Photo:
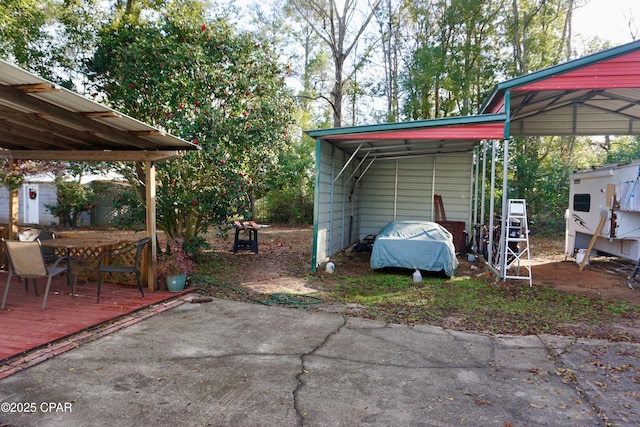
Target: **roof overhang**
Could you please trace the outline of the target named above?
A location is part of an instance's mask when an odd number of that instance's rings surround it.
[[[171,135],[68,90],[4,61],[0,61],[0,158],[38,160],[91,160],[114,161],[118,160],[159,161],[175,157],[185,150],[198,150],[198,146]]]
[[[457,117],[375,125],[314,130],[305,132],[312,138],[328,142],[337,148],[356,158],[373,157],[380,159],[391,159],[410,156],[422,156],[446,153],[464,152],[471,151],[481,140],[496,139],[503,139],[506,114],[490,114],[477,116]]]

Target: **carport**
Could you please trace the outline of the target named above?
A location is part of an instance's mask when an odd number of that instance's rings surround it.
[[[15,162],[19,160],[68,161],[134,161],[143,163],[145,171],[147,235],[155,242],[156,232],[156,196],[155,163],[179,156],[181,150],[195,150],[199,147],[56,85],[7,62],[0,60],[0,157]],[[16,235],[18,224],[18,189],[10,191],[10,211],[9,239]],[[150,245],[152,262],[149,263],[148,286],[151,291],[155,289],[155,273],[156,245]]]
[[[495,160],[498,145],[503,149],[502,194],[507,194],[508,178],[509,139],[514,136],[640,135],[640,40],[497,84],[477,115],[473,116],[307,131],[316,141],[316,160],[314,214],[314,236],[311,266],[314,271],[331,257],[369,234],[374,234],[389,221],[406,219],[435,220],[434,195],[440,195],[444,204],[447,220],[463,221],[470,236],[473,224],[486,223],[492,228],[496,185],[495,169],[487,170],[488,158]],[[487,213],[484,204],[484,192],[489,181],[490,205]],[[507,200],[501,200],[502,218],[506,218]],[[497,275],[504,277],[501,266],[495,266]],[[504,253],[504,233],[500,246]]]

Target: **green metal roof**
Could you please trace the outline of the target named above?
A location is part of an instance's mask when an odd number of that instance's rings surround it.
[[[328,142],[343,151],[358,158],[372,156],[378,159],[393,159],[398,157],[431,155],[442,153],[464,152],[472,150],[482,139],[503,139],[506,114],[483,115],[445,118],[396,123],[390,123],[350,127],[323,129],[306,131],[311,137]]]
[[[492,123],[503,122],[506,116],[502,113],[498,114],[490,114],[471,116],[450,117],[433,119],[420,120],[405,122],[398,122],[347,127],[310,130],[304,131],[310,136],[317,139],[323,139],[330,136],[357,134],[382,133],[387,133],[391,139],[394,131],[417,129],[463,125],[468,125],[484,123]]]

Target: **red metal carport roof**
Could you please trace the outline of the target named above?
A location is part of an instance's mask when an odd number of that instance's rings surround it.
[[[338,128],[308,131],[311,137],[327,141],[350,155],[355,153],[356,157],[373,156],[379,159],[432,154],[470,151],[480,140],[489,139],[503,139],[505,114],[489,114],[488,115],[434,119],[400,123],[392,123],[364,126]]]
[[[369,153],[381,158],[465,151],[471,150],[479,141],[486,139],[500,139],[511,136],[618,135],[640,135],[640,40],[510,80],[498,84],[482,106],[479,115],[351,127],[306,131],[311,137],[329,142],[348,153],[361,157]]]
[[[508,111],[507,135],[518,136],[565,135],[640,135],[640,40],[507,81],[497,85],[481,109],[482,114]]]

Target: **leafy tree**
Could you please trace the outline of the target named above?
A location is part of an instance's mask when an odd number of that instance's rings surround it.
[[[412,3],[408,7],[412,21],[416,44],[408,62],[404,84],[406,100],[404,108],[406,116],[412,119],[420,119],[472,114],[477,111],[486,94],[495,83],[500,69],[497,65],[502,62],[499,55],[501,45],[496,26],[500,4],[495,1],[467,0],[439,1],[420,0]]]
[[[621,137],[610,143],[608,147],[604,163],[623,164],[628,164],[637,159],[640,159],[640,137],[637,136],[633,137]]]
[[[406,37],[407,18],[408,14],[404,2],[395,0],[385,0],[379,8],[375,16],[381,40],[381,44],[383,55],[384,73],[385,79],[379,90],[384,94],[386,102],[386,121],[393,122],[399,121],[400,113],[400,71],[402,56],[403,41]]]
[[[47,54],[45,48],[51,38],[44,29],[47,22],[47,9],[50,5],[50,1],[28,0],[7,0],[0,2],[0,48],[0,57],[15,62],[22,67],[48,75],[50,71],[45,65]]]
[[[44,205],[49,212],[60,219],[60,222],[63,227],[76,227],[82,213],[91,210],[94,206],[92,201],[94,196],[93,190],[89,186],[81,184],[76,181],[65,181],[60,178],[56,178],[57,202],[55,205]]]
[[[157,165],[157,178],[160,183],[157,201],[158,225],[172,237],[181,236],[188,240],[193,239],[212,225],[224,224],[230,216],[242,215],[251,218],[253,200],[269,190],[270,176],[277,173],[280,167],[278,155],[289,145],[293,105],[284,82],[287,69],[278,65],[270,46],[263,44],[248,33],[238,35],[226,19],[206,20],[202,3],[196,1],[171,1],[161,15],[138,20],[126,15],[120,16],[100,33],[97,52],[88,64],[92,78],[99,90],[105,92],[114,107],[141,120],[154,124],[199,145],[203,149]],[[142,165],[129,165],[121,171],[135,184],[142,185]]]

